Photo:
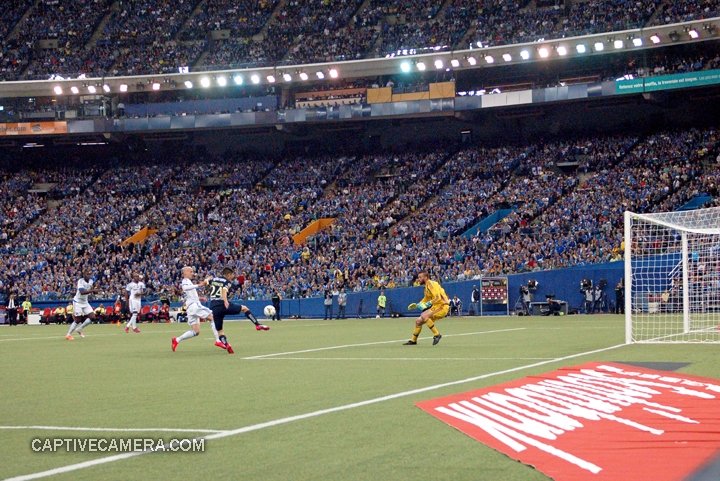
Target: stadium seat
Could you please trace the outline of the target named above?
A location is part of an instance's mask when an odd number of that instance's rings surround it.
[[[147,305],[142,307],[140,312],[139,315],[139,321],[144,322],[148,322],[151,318],[151,312],[150,306],[147,306]]]
[[[158,321],[164,321],[168,323],[172,321],[171,320],[169,310],[169,306],[167,305],[163,305],[160,309],[158,316]]]
[[[47,307],[43,309],[43,310],[40,321],[42,325],[43,323],[49,325],[50,323],[51,309]]]
[[[150,309],[150,317],[148,320],[153,322],[157,322],[159,316],[160,310],[159,306],[157,304],[153,304]]]

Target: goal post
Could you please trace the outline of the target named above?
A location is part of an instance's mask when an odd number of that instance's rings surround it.
[[[687,343],[691,342],[720,343],[720,207],[696,210],[646,214],[625,213],[624,245],[625,261],[624,271],[626,343]]]

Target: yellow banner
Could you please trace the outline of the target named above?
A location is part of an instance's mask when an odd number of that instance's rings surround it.
[[[57,122],[37,122],[15,123],[0,123],[0,136],[29,135],[67,134],[67,122],[63,121]]]

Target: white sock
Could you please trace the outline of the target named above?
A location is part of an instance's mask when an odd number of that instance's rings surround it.
[[[196,336],[195,332],[191,330],[189,330],[179,337],[176,338],[177,342],[181,342],[181,341],[189,339]]]
[[[77,324],[74,320],[70,327],[70,330],[69,330],[67,335],[71,335],[77,327]]]
[[[138,314],[137,313],[133,313],[129,322],[130,326],[134,329],[136,328]]]
[[[87,318],[83,323],[83,324],[76,330],[81,331],[92,322],[91,319]]]
[[[220,341],[218,332],[213,321],[211,321],[211,326],[216,342],[218,342]]]

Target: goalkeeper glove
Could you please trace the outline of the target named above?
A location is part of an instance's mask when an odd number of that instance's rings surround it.
[[[432,306],[431,302],[421,302],[419,303],[413,303],[408,306],[408,310],[412,310],[419,309],[424,310]]]

